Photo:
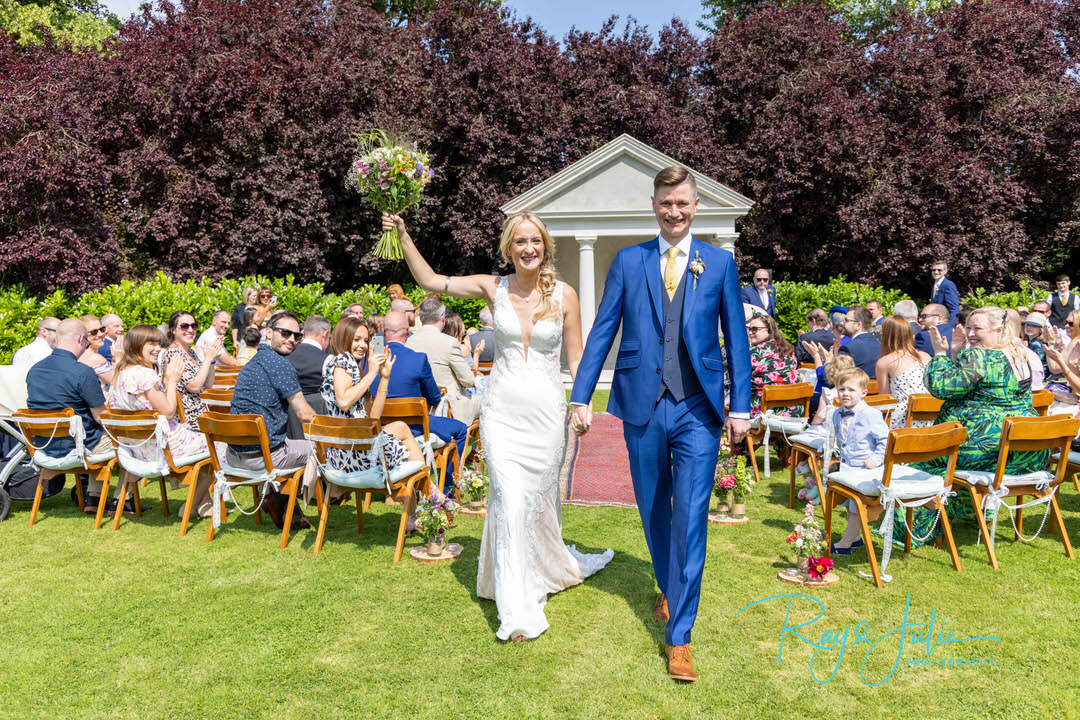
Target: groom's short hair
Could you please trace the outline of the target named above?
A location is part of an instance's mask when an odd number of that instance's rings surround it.
[[[695,178],[686,168],[679,166],[672,166],[663,169],[655,175],[653,183],[654,188],[654,192],[661,187],[673,187],[689,181],[696,195],[697,187]]]

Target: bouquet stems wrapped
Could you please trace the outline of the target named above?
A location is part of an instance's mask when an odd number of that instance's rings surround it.
[[[399,215],[407,208],[420,202],[424,188],[434,176],[428,155],[412,147],[395,142],[383,130],[375,130],[356,137],[359,149],[348,176],[348,184],[353,187],[379,210],[390,214]],[[404,257],[397,228],[393,227],[383,233],[374,250],[374,255],[382,259],[400,260]]]

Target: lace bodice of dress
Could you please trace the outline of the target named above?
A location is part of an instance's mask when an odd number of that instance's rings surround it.
[[[509,276],[502,276],[498,282],[493,311],[496,342],[493,372],[503,365],[505,370],[516,370],[526,367],[530,369],[554,372],[557,376],[560,370],[561,348],[563,327],[562,308],[563,283],[558,281],[554,293],[555,301],[559,311],[557,317],[534,322],[527,350],[524,343],[523,332],[518,316],[509,297]]]

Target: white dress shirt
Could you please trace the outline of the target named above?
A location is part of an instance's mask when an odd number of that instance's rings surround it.
[[[12,359],[12,366],[24,366],[28,367],[32,366],[51,354],[53,349],[44,338],[38,336],[30,343],[17,350]]]
[[[1052,293],[1048,295],[1045,301],[1048,304],[1052,306],[1054,297],[1056,294],[1059,300],[1062,305],[1071,309],[1072,310],[1080,310],[1080,296],[1074,294],[1070,292],[1063,297],[1061,293]],[[1067,301],[1071,298],[1071,302]]]
[[[205,348],[220,336],[212,325],[202,333],[195,344],[195,352],[200,361],[205,361]],[[219,353],[225,352],[224,344]]]
[[[759,290],[759,296],[761,300],[763,307],[767,309],[769,305],[768,292],[767,288],[765,289]]]
[[[691,246],[692,236],[688,233],[678,244],[674,246],[678,251],[676,258],[676,277],[680,279],[684,274],[689,261],[689,251]],[[662,237],[658,237],[659,245],[659,264],[661,284],[663,286],[669,254],[669,250],[672,246]]]

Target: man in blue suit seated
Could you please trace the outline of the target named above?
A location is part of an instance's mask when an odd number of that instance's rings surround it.
[[[944,306],[948,312],[946,324],[950,330],[956,325],[960,304],[958,292],[954,283],[946,277],[947,265],[944,261],[935,261],[931,267],[931,272],[934,282],[930,300],[931,304],[936,304]]]
[[[776,315],[776,307],[775,290],[771,283],[771,273],[768,269],[758,268],[754,274],[753,285],[742,288],[741,294],[743,302],[762,308],[767,314],[775,319]]]
[[[918,319],[921,329],[915,335],[914,343],[917,350],[921,350],[933,356],[934,350],[930,338],[930,329],[936,327],[947,345],[951,347],[952,328],[948,326],[948,311],[944,305],[931,303],[927,305],[919,315]]]
[[[384,316],[383,331],[387,347],[396,361],[389,382],[387,398],[425,398],[430,409],[437,407],[441,400],[441,393],[435,380],[426,355],[407,348],[404,344],[409,338],[409,323],[405,314],[399,311],[393,311]],[[456,442],[459,455],[464,452],[467,433],[467,426],[459,420],[442,417],[429,417],[429,430],[445,442]],[[442,490],[449,495],[454,486],[452,482],[454,467],[447,468],[446,482]],[[370,389],[373,397],[377,392],[381,379],[377,376]],[[422,433],[422,425],[409,426],[417,434]]]
[[[871,378],[875,378],[876,364],[879,358],[881,346],[880,340],[872,333],[873,318],[869,310],[861,306],[853,306],[848,308],[845,318],[845,331],[851,339],[839,349],[838,353],[851,356],[858,368],[863,370]]]
[[[826,348],[830,348],[834,341],[834,336],[829,327],[829,319],[823,308],[815,308],[805,315],[808,331],[800,335],[796,344],[795,353],[797,361],[801,363],[808,363],[813,362],[813,355],[804,347],[803,342],[817,343]]]

